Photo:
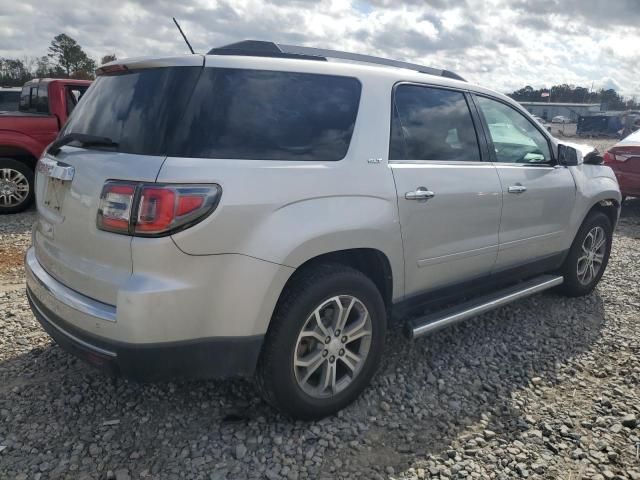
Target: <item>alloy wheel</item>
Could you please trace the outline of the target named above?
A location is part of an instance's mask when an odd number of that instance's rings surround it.
[[[17,170],[10,168],[0,168],[0,206],[5,207],[14,207],[19,205],[27,199],[29,192],[29,182],[25,175]]]
[[[326,300],[316,308],[307,319],[297,339],[293,358],[295,377],[298,385],[305,393],[314,398],[325,398],[334,396],[349,386],[360,372],[366,361],[371,346],[372,322],[366,307],[358,298],[350,295],[339,295]]]
[[[602,266],[607,246],[605,230],[600,226],[594,226],[587,234],[582,243],[581,250],[581,255],[577,261],[577,276],[580,283],[584,285],[590,284],[597,276]]]

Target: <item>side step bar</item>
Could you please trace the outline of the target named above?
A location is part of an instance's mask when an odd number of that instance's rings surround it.
[[[436,331],[440,329],[505,305],[512,302],[559,285],[563,283],[563,277],[554,275],[543,275],[538,277],[498,291],[468,301],[447,309],[435,312],[413,320],[408,325],[407,335],[413,339]]]

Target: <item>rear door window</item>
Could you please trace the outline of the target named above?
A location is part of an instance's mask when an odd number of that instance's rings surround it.
[[[481,160],[478,140],[468,104],[462,92],[416,85],[402,84],[395,87],[389,159],[392,160],[477,161]]]
[[[356,78],[291,72],[205,68],[172,142],[169,155],[176,156],[214,158],[309,161],[337,161],[345,157],[353,134],[361,92],[360,82]]]

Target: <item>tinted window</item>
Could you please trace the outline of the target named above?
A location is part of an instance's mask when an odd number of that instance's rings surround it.
[[[73,110],[88,88],[87,86],[69,86],[65,88],[65,94],[67,113],[69,116]]]
[[[48,92],[48,84],[39,84],[37,91],[37,98],[35,101],[35,110],[39,113],[49,113]]]
[[[340,160],[346,155],[355,124],[361,89],[359,81],[353,78],[300,73],[248,70],[205,68],[174,139],[168,155],[175,156],[243,159],[286,160]]]
[[[480,161],[480,156],[478,142],[470,111],[463,93],[448,90],[412,85],[400,85],[395,89],[390,148],[390,159]]]
[[[201,67],[174,67],[172,68],[151,69],[116,75],[99,76],[87,91],[82,101],[74,111],[61,134],[80,133],[106,137],[119,144],[117,151],[137,154],[160,155],[166,151],[165,138],[174,130],[200,72]],[[72,95],[73,91],[68,91],[66,95]]]
[[[35,111],[35,101],[37,97],[37,86],[28,85],[23,87],[20,98],[19,110],[25,112]]]
[[[489,133],[494,147],[497,161],[509,163],[529,163],[533,164],[548,163],[552,159],[547,139],[524,115],[512,108],[500,102],[484,97],[475,97],[481,112],[484,117],[489,129]]]

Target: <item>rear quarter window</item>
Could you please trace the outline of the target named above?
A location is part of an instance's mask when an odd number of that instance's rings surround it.
[[[172,156],[264,160],[321,161],[336,161],[346,157],[356,121],[362,85],[356,78],[291,72],[205,68],[171,144],[168,154]]]

